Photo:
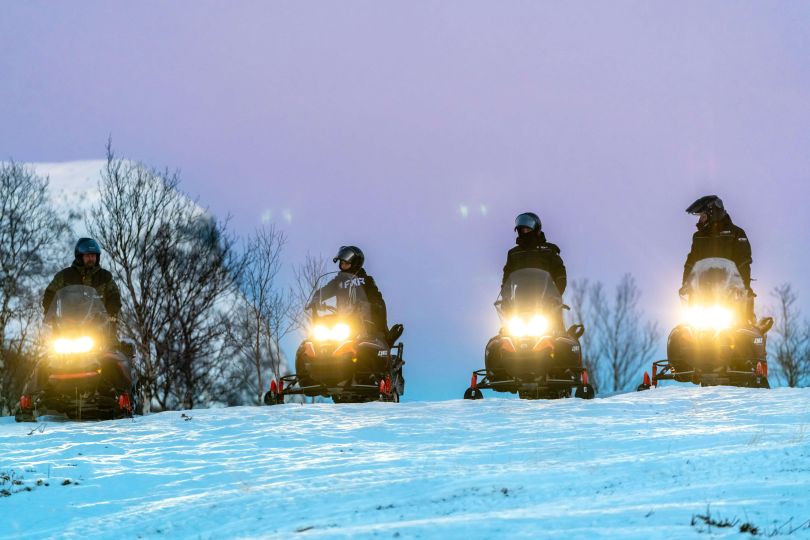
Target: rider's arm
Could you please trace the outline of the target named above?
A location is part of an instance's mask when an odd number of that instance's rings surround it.
[[[552,250],[551,264],[550,273],[561,295],[564,293],[567,285],[567,273],[562,259],[560,256],[560,248],[553,244],[549,244]]]
[[[684,266],[684,270],[682,280],[682,286],[685,286],[690,273],[696,261],[695,260],[694,248],[695,246],[695,237],[697,234],[696,232],[694,236],[693,234],[692,244],[685,263]]]
[[[376,285],[376,283],[371,276],[366,275],[364,279],[364,289],[372,311],[371,316],[376,325],[382,326],[381,331],[388,332],[387,319],[387,310],[385,302],[381,293]]]
[[[122,306],[120,290],[112,277],[110,279],[105,285],[104,290],[104,301],[107,312],[111,317],[118,317]]]
[[[60,270],[54,277],[46,288],[43,295],[42,304],[44,312],[47,314],[54,297],[57,291],[62,288],[64,284],[64,280],[62,272]]]
[[[501,289],[502,289],[509,275],[513,271],[512,267],[510,253],[507,254],[507,260],[503,268],[503,273],[502,278]]]
[[[734,260],[738,268],[746,288],[750,289],[751,274],[752,252],[750,243],[744,230],[738,228],[735,235]]]

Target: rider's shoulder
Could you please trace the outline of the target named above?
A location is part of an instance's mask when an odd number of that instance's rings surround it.
[[[559,247],[556,244],[548,242],[544,242],[546,243],[542,244],[541,248],[550,251],[555,254],[559,255],[561,251]]]

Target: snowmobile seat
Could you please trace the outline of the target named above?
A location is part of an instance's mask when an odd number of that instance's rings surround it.
[[[394,324],[386,334],[386,342],[388,343],[389,347],[393,347],[396,342],[401,336],[404,330],[404,326],[401,324]]]

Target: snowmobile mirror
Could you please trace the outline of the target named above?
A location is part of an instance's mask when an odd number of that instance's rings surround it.
[[[769,331],[773,327],[774,323],[774,319],[771,317],[765,317],[759,321],[757,326],[759,330],[763,335]]]
[[[574,324],[568,328],[567,333],[575,339],[579,339],[584,333],[584,325],[580,324]]]
[[[569,310],[572,308],[566,304],[561,304],[561,308],[565,310]]]

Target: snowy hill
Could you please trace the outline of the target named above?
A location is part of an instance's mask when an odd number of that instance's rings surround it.
[[[671,387],[587,401],[532,402],[489,398],[479,402],[456,401],[350,405],[293,405],[170,412],[115,422],[16,424],[9,418],[0,419],[0,473],[6,497],[0,497],[1,537],[26,538],[140,537],[201,538],[262,537],[355,538],[359,537],[484,538],[750,538],[746,523],[760,534],[777,533],[779,537],[810,538],[810,389],[755,390],[727,388]]]

